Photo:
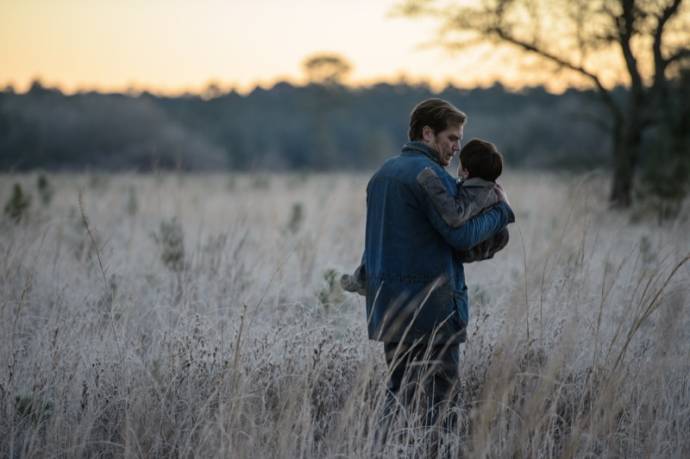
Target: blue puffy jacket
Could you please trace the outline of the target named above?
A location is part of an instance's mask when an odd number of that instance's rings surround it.
[[[428,166],[440,177],[451,195],[457,194],[456,180],[438,163],[435,151],[420,142],[410,142],[403,147],[401,154],[386,161],[370,180],[367,187],[367,210],[364,261],[366,268],[366,304],[369,338],[386,342],[401,342],[412,343],[419,340],[443,343],[464,341],[466,325],[468,321],[468,298],[462,263],[455,254],[455,250],[466,250],[489,238],[515,219],[509,206],[502,202],[456,228],[450,227],[429,200],[429,196],[417,180],[421,172]]]

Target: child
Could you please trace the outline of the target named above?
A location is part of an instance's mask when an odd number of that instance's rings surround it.
[[[460,226],[473,217],[502,200],[506,199],[500,186],[495,181],[502,173],[502,156],[494,144],[480,139],[473,139],[462,148],[460,154],[460,166],[458,174],[462,179],[458,181],[457,196],[453,197],[447,191],[441,180],[432,169],[426,168],[417,178],[418,183],[426,190],[434,207],[448,225],[455,228]],[[508,230],[505,228],[491,238],[466,251],[458,252],[458,256],[463,263],[467,263],[492,258],[494,254],[506,246],[509,239]],[[352,275],[346,274],[341,277],[341,284],[344,290],[366,295],[366,272],[365,267],[362,263]]]

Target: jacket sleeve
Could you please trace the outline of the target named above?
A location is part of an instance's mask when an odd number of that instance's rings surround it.
[[[457,254],[461,262],[466,263],[475,262],[493,258],[493,256],[507,245],[509,240],[509,234],[507,228],[502,228],[497,234],[466,251],[459,251]]]
[[[427,167],[420,172],[417,177],[417,182],[426,193],[431,203],[444,221],[450,226],[454,228],[458,228],[472,217],[476,216],[487,207],[495,204],[499,201],[494,193],[490,193],[485,201],[480,203],[469,198],[466,193],[459,192],[455,197],[450,194],[444,185],[441,179],[431,168]]]
[[[508,224],[515,221],[512,209],[504,202],[500,202],[482,213],[471,218],[459,227],[454,227],[448,224],[441,216],[438,211],[433,205],[429,196],[424,188],[421,188],[424,196],[423,203],[424,212],[432,225],[449,245],[458,251],[468,250],[497,233]]]

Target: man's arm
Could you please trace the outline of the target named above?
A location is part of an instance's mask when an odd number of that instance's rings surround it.
[[[506,225],[515,221],[512,209],[505,202],[500,202],[488,210],[470,219],[458,228],[454,228],[448,225],[441,217],[433,206],[428,206],[425,210],[427,216],[432,225],[441,235],[448,244],[458,251],[468,250],[480,243],[488,239],[506,226]]]
[[[450,226],[454,228],[458,228],[471,218],[477,215],[486,208],[495,204],[499,201],[497,193],[488,193],[484,202],[478,202],[469,198],[465,193],[459,192],[457,196],[453,196],[449,193],[440,177],[431,168],[427,167],[417,176],[417,182],[423,188],[432,204],[445,222]]]
[[[458,251],[467,250],[488,239],[510,223],[515,221],[514,214],[509,205],[502,201],[482,213],[471,218],[458,227],[451,226],[441,215],[434,205],[430,194],[420,183],[419,177],[417,181],[422,199],[421,206],[431,224],[451,247]]]
[[[496,192],[485,193],[479,202],[463,191],[461,186],[458,190],[458,194],[454,197],[449,193],[440,177],[432,169],[427,167],[416,177],[418,182],[427,193],[431,202],[444,221],[453,228],[459,227],[472,217],[477,215],[487,208],[502,200],[506,201],[503,190],[499,185],[495,185]],[[508,230],[504,228],[499,232],[468,250],[458,251],[457,255],[463,263],[476,262],[492,258],[495,254],[506,246],[509,240]]]
[[[509,240],[509,234],[507,228],[502,228],[497,234],[466,251],[460,251],[456,253],[462,263],[466,263],[475,262],[493,258],[495,254],[506,246]]]

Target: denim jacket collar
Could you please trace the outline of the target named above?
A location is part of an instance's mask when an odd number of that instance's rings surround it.
[[[440,165],[441,164],[438,158],[438,152],[430,147],[424,143],[420,141],[410,141],[403,146],[402,151],[403,154],[409,154],[420,153],[425,155]]]

